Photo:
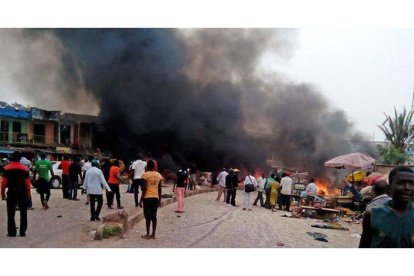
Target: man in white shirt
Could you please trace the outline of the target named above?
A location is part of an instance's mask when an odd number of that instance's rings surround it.
[[[280,185],[281,185],[281,192],[282,204],[279,204],[279,209],[281,209],[281,205],[285,205],[286,211],[289,211],[290,209],[290,199],[292,192],[292,185],[293,181],[292,180],[287,173],[283,173]]]
[[[103,186],[107,191],[111,192],[111,190],[105,179],[105,178],[101,170],[98,168],[99,164],[97,160],[92,160],[91,165],[92,167],[87,170],[85,174],[85,180],[84,178],[83,188],[86,192],[90,199],[91,221],[100,220],[99,215],[101,211],[103,203],[103,194],[102,196]],[[97,207],[95,211],[95,201],[97,201]]]
[[[254,191],[257,187],[257,183],[255,178],[249,173],[245,178],[244,183],[245,187],[243,195],[243,201],[244,205],[242,209],[243,210],[253,211],[252,210],[252,204],[250,200],[250,193],[251,195],[252,191],[246,191],[246,185],[253,185]]]
[[[261,178],[260,176],[257,180],[257,191],[258,193],[256,198],[253,204],[254,206],[258,206],[257,205],[258,200],[260,200],[260,206],[263,207],[264,207],[263,198],[263,193],[265,186],[266,181],[266,177],[265,173],[262,173]]]
[[[217,201],[219,201],[222,194],[224,194],[223,201],[224,202],[226,202],[226,198],[227,194],[226,189],[226,177],[228,174],[228,173],[224,167],[223,169],[218,176],[218,194],[216,200]]]
[[[137,160],[132,163],[131,167],[131,171],[133,171],[133,177],[132,190],[134,194],[135,207],[138,207],[138,203],[139,186],[141,186],[141,190],[145,182],[142,176],[145,172],[145,169],[148,163],[142,160],[142,155],[138,153]]]
[[[86,162],[84,162],[81,168],[83,178],[81,179],[85,179],[85,177],[86,171],[92,167],[91,163],[94,158],[93,158],[90,156],[87,160],[86,158]],[[88,195],[87,197],[87,202],[86,200],[85,204],[88,205],[90,200]]]

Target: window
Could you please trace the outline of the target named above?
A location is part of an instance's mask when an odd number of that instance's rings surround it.
[[[14,133],[21,133],[21,122],[13,122],[12,127],[13,130],[11,131]]]
[[[9,122],[7,121],[2,120],[0,124],[0,141],[8,141],[8,134]]]

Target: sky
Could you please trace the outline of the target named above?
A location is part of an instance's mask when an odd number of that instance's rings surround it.
[[[382,132],[377,126],[383,123],[385,117],[384,113],[389,114],[394,113],[394,107],[399,111],[411,108],[414,85],[414,29],[298,29],[297,46],[290,59],[278,65],[277,69],[291,79],[300,82],[312,83],[329,101],[336,108],[345,110],[349,120],[354,123],[355,128],[369,135],[371,140],[380,141],[385,140]]]

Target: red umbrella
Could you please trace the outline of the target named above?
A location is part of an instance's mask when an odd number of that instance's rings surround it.
[[[368,185],[371,185],[375,183],[378,180],[386,176],[382,174],[377,172],[373,172],[363,180],[363,184],[364,183]]]

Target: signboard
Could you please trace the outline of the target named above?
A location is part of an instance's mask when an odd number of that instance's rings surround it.
[[[61,153],[71,153],[71,148],[69,147],[56,147],[56,152]]]

